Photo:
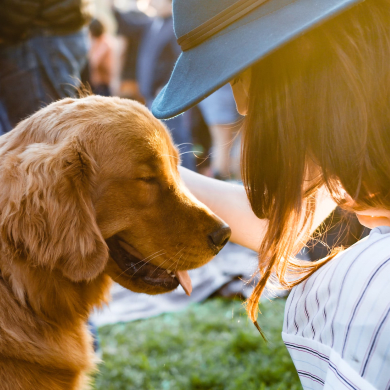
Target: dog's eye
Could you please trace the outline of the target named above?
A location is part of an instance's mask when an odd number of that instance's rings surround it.
[[[143,178],[139,178],[138,180],[148,183],[153,183],[157,181],[155,177],[141,177]]]

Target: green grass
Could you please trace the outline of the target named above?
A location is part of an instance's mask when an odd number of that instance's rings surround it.
[[[95,387],[99,390],[261,390],[297,390],[301,388],[295,369],[281,338],[281,331],[285,301],[280,299],[262,305],[263,314],[258,317],[269,342],[265,343],[251,322],[247,320],[246,314],[240,302],[220,299],[212,299],[200,304],[194,304],[184,311],[178,313],[162,315],[151,319],[99,328],[104,362],[99,366],[100,372],[96,377]]]

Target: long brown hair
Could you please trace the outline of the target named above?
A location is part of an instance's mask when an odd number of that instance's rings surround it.
[[[289,289],[304,280],[331,258],[312,263],[295,260],[292,256],[296,254],[302,244],[298,237],[308,237],[308,231],[315,208],[315,194],[323,184],[339,205],[346,205],[341,187],[362,209],[372,207],[390,208],[390,0],[367,0],[297,39],[253,66],[248,113],[244,127],[242,163],[242,174],[250,204],[257,217],[269,219],[269,227],[259,251],[259,272],[260,280],[248,301],[247,310],[252,321],[256,321],[260,297],[269,279],[275,278],[281,288]]]

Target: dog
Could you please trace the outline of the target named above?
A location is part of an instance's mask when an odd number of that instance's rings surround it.
[[[0,138],[0,387],[4,390],[76,390],[88,388],[89,374],[95,368],[92,341],[86,323],[91,310],[108,302],[110,285],[112,280],[135,292],[158,294],[174,290],[180,283],[189,295],[192,284],[186,271],[206,264],[229,240],[230,228],[204,205],[195,199],[183,184],[178,173],[179,155],[165,126],[152,116],[144,106],[126,99],[89,96],[79,99],[65,99],[51,104],[21,122],[9,133]]]

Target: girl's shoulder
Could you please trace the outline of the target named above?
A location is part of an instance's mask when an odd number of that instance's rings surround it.
[[[331,304],[349,303],[357,299],[367,298],[367,294],[372,290],[377,291],[380,285],[388,286],[390,295],[390,227],[382,226],[372,230],[368,236],[349,248],[341,252],[333,259],[305,281],[293,289],[289,297],[287,304],[289,306],[293,305],[302,308],[301,306],[309,303],[308,301],[313,300],[328,307]]]
[[[315,290],[322,294],[325,287],[331,285],[333,294],[344,289],[346,283],[350,283],[355,286],[350,293],[358,293],[357,286],[367,284],[367,278],[371,278],[372,275],[390,280],[390,272],[382,272],[387,266],[390,271],[390,227],[386,226],[381,226],[372,230],[369,235],[352,246],[341,252],[309,278],[303,283],[296,287],[297,292],[305,293]]]

